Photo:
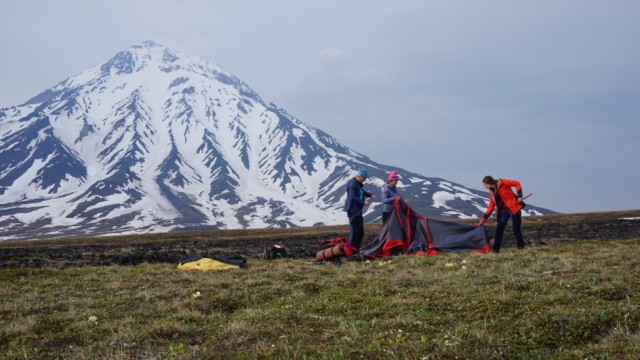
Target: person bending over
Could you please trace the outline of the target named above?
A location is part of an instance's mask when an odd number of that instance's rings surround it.
[[[497,207],[497,224],[494,244],[492,249],[495,253],[499,253],[502,244],[503,236],[505,230],[509,219],[511,219],[516,243],[518,249],[523,249],[525,246],[521,228],[521,209],[526,205],[522,202],[523,196],[521,183],[515,180],[503,179],[496,180],[490,176],[485,176],[482,181],[484,186],[489,192],[489,204],[485,213],[478,224],[478,226],[483,226],[492,213]],[[515,188],[517,192],[517,197],[511,189]]]

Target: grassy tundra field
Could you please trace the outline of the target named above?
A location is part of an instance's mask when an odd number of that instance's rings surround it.
[[[428,257],[401,256],[366,262],[314,262],[313,253],[324,248],[320,240],[349,233],[345,226],[292,229],[205,231],[92,238],[0,242],[0,359],[155,359],[288,358],[481,359],[503,358],[544,359],[637,359],[640,348],[640,212],[634,211],[559,215],[525,218],[523,227],[530,246],[521,252],[513,249],[513,238],[505,237],[506,246],[500,254],[444,254]],[[211,272],[176,271],[178,260],[191,255],[219,256],[225,254],[243,255],[249,260],[243,269]],[[269,261],[258,259],[265,246],[284,244],[293,258]],[[370,225],[366,228],[368,240],[376,236],[380,225]],[[496,223],[487,223],[490,235]]]

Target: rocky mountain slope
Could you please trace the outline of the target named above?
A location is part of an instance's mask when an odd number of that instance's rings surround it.
[[[0,109],[0,239],[12,239],[124,233],[140,233],[203,228],[223,229],[307,226],[346,223],[346,218],[341,209],[345,196],[344,185],[358,167],[367,167],[371,176],[366,187],[377,195],[391,169],[397,170],[401,177],[401,192],[419,213],[432,217],[465,218],[479,216],[487,205],[486,193],[470,189],[440,178],[428,177],[376,162],[350,149],[322,131],[302,122],[274,104],[266,102],[244,82],[216,65],[199,58],[175,52],[150,40],[128,48],[104,63],[67,79],[18,106]],[[364,214],[367,222],[377,221],[381,204],[374,203]],[[549,214],[549,210],[528,205],[527,214]]]

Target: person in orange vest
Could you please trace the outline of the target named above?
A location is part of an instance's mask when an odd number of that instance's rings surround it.
[[[525,205],[523,201],[523,195],[521,183],[515,180],[503,179],[496,180],[490,176],[485,176],[482,181],[484,186],[489,192],[489,204],[485,213],[477,225],[482,227],[497,206],[497,224],[494,244],[492,248],[493,252],[499,253],[502,244],[503,236],[505,230],[509,219],[512,219],[513,230],[516,241],[517,248],[522,250],[525,246],[525,242],[523,238],[521,227],[521,210]],[[517,195],[512,191],[512,187],[516,189]]]

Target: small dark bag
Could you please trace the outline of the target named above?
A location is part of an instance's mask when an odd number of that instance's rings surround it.
[[[281,258],[285,258],[287,257],[287,253],[286,248],[282,245],[276,245],[278,244],[274,245],[270,248],[269,247],[265,247],[264,256],[263,254],[264,259],[269,260],[277,259]]]

